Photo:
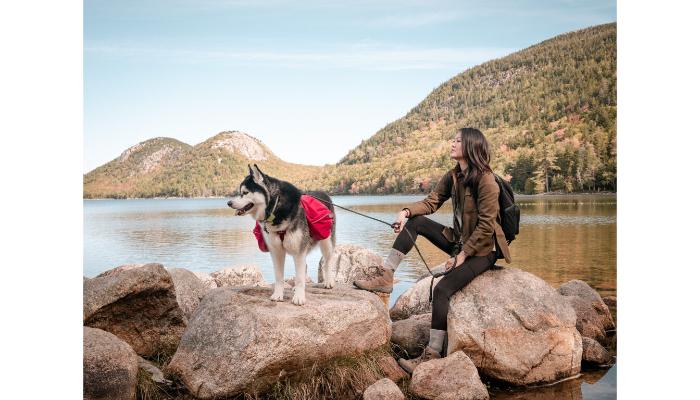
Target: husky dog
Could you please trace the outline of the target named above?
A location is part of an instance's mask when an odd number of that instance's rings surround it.
[[[240,216],[248,214],[260,224],[264,241],[270,253],[274,267],[275,281],[271,301],[283,301],[284,269],[285,257],[287,253],[292,254],[296,271],[292,302],[295,306],[305,304],[306,266],[306,256],[316,245],[320,246],[324,261],[323,269],[324,287],[328,289],[333,288],[335,281],[329,270],[329,263],[335,244],[335,219],[333,219],[331,234],[327,239],[315,240],[311,237],[304,208],[300,204],[302,192],[291,183],[273,178],[263,173],[256,164],[252,169],[248,164],[249,175],[244,178],[239,187],[239,192],[227,204],[236,211],[236,215]],[[307,192],[323,201],[324,205],[333,213],[334,209],[329,195],[324,192]]]

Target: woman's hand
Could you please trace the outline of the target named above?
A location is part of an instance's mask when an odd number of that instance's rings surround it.
[[[456,258],[451,258],[446,261],[445,266],[445,272],[449,271],[455,267],[460,265],[463,264],[466,259],[466,254],[462,251],[461,251],[457,254]]]
[[[410,212],[406,209],[402,209],[398,214],[396,220],[392,225],[395,233],[399,233],[403,228],[410,214]]]

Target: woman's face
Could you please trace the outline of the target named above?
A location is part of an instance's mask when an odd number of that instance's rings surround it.
[[[462,147],[461,138],[461,134],[457,133],[451,141],[451,145],[450,156],[452,159],[457,160],[463,159]]]

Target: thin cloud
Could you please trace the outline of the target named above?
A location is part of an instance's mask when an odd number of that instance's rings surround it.
[[[281,68],[318,69],[396,70],[447,69],[462,68],[503,56],[515,51],[509,48],[476,47],[464,48],[369,48],[368,46],[350,47],[343,50],[322,52],[310,51],[230,51],[206,50],[167,49],[102,45],[85,47],[85,51],[89,57],[100,56],[114,57],[139,61],[156,59],[182,63],[206,63],[249,66],[267,66]]]
[[[430,13],[426,13],[403,15],[387,15],[370,21],[366,23],[371,26],[393,28],[412,28],[444,23],[456,21],[462,19],[462,14],[455,12],[434,12]]]

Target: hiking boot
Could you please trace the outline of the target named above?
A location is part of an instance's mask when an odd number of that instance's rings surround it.
[[[407,372],[411,374],[418,365],[423,362],[435,359],[441,358],[440,352],[435,351],[432,347],[426,347],[421,355],[415,358],[406,360],[402,358],[398,360],[399,365]]]
[[[375,268],[379,275],[369,279],[360,280],[356,280],[352,283],[358,288],[369,291],[387,293],[391,293],[393,289],[393,281],[394,271],[390,269],[377,266],[373,266],[370,268]]]

